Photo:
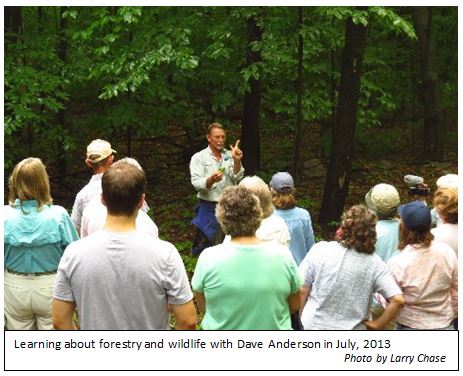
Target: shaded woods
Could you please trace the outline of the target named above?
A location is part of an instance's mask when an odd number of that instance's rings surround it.
[[[189,225],[195,201],[187,170],[189,157],[204,146],[205,125],[217,120],[229,128],[230,143],[241,138],[247,174],[257,174],[266,180],[276,171],[289,170],[295,175],[301,205],[313,212],[318,236],[328,236],[346,204],[360,201],[369,187],[381,181],[402,185],[403,173],[423,174],[431,188],[439,174],[456,171],[457,133],[457,7],[451,7],[143,7],[37,7],[5,7],[5,176],[9,175],[14,164],[29,155],[42,158],[50,171],[55,201],[70,208],[76,192],[90,177],[83,162],[85,147],[92,138],[109,139],[121,156],[129,155],[139,160],[147,172],[149,187],[147,198],[161,234],[182,249],[188,249]]]

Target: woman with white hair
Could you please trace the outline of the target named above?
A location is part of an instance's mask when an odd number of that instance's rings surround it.
[[[268,186],[259,176],[252,176],[250,177],[245,177],[239,184],[239,185],[247,188],[253,192],[257,197],[262,208],[263,218],[261,223],[256,232],[256,237],[261,240],[266,241],[273,241],[289,247],[290,242],[290,234],[287,226],[284,220],[280,217],[274,214],[274,207],[272,201],[272,196]]]

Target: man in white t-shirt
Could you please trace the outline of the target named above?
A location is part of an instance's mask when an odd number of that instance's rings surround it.
[[[196,329],[196,311],[193,302],[193,296],[182,260],[177,250],[172,244],[135,230],[135,222],[139,209],[143,206],[146,181],[144,172],[131,164],[124,163],[106,170],[102,178],[102,202],[106,205],[108,213],[104,229],[67,246],[59,265],[54,288],[52,314],[55,329],[70,330],[75,328],[72,318],[76,307],[79,313],[80,328],[84,330],[168,330],[170,321],[169,307],[175,315],[176,329]]]

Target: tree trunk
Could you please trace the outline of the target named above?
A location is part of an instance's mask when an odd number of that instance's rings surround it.
[[[296,127],[294,143],[294,156],[292,170],[293,176],[297,184],[299,180],[300,174],[300,170],[299,166],[302,134],[302,105],[303,83],[303,53],[304,49],[303,42],[303,38],[301,33],[303,24],[303,7],[298,7],[299,38],[298,45],[298,76],[296,84],[297,99],[296,108]]]
[[[260,80],[252,77],[249,79],[250,91],[245,94],[244,100],[241,135],[241,147],[243,151],[243,164],[247,174],[254,174],[260,169],[260,148],[259,125],[259,119],[261,96],[261,89]],[[255,18],[250,18],[247,23],[247,29],[248,43],[246,60],[247,66],[254,64],[262,60],[260,51],[253,51],[252,46],[253,42],[261,41],[262,35],[262,31]]]
[[[344,208],[345,198],[347,196],[352,166],[353,145],[357,116],[357,108],[360,91],[361,70],[365,47],[366,35],[366,27],[360,24],[356,26],[351,19],[347,19],[346,24],[345,43],[342,58],[340,87],[336,119],[332,134],[332,147],[319,220],[324,237],[329,238],[334,227],[332,222],[338,222]]]
[[[17,6],[8,6],[4,8],[4,30],[5,34],[8,33],[12,33],[8,37],[11,43],[17,43],[19,38],[22,33],[22,16],[21,7]]]
[[[57,165],[59,173],[63,174],[66,172],[67,168],[66,152],[64,148],[64,131],[66,128],[66,120],[65,116],[64,109],[60,109],[58,112],[56,117],[59,128],[59,132],[58,137],[56,142],[57,150]],[[66,8],[67,7],[61,7],[60,13],[60,20],[59,24],[58,37],[57,54],[61,61],[65,63],[67,59],[67,55],[68,45],[65,33],[67,26],[67,18],[63,17],[63,14]]]
[[[435,44],[432,32],[432,7],[412,7],[413,11],[413,20],[418,38],[422,87],[420,91],[423,106],[424,124],[424,148],[423,152],[424,158],[435,160],[443,160],[443,155],[444,116],[441,101],[441,82],[438,75],[435,58],[436,54],[435,48]]]
[[[336,67],[336,52],[332,47],[330,50],[330,95],[331,107],[330,116],[320,122],[320,149],[319,154],[321,159],[323,160],[329,156],[329,149],[324,143],[325,138],[333,128],[336,121],[336,79],[335,75]],[[332,19],[331,25],[334,29],[335,25],[335,19],[333,16]]]

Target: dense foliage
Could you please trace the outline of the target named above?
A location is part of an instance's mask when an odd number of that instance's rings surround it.
[[[420,120],[416,85],[419,80],[415,37],[409,8],[372,7],[363,11],[347,7],[304,7],[304,22],[299,26],[297,7],[20,7],[20,25],[7,24],[5,39],[5,162],[7,169],[27,152],[39,154],[48,149],[52,157],[57,140],[62,140],[65,150],[73,150],[94,134],[124,134],[129,131],[131,136],[160,135],[171,123],[190,128],[218,119],[233,126],[239,118],[244,93],[249,89],[249,78],[259,78],[262,84],[261,123],[268,129],[283,126],[293,130],[296,110],[297,49],[298,37],[302,35],[304,42],[304,76],[302,102],[302,118],[304,122],[317,122],[326,127],[336,105],[340,58],[344,35],[343,21],[351,16],[355,23],[368,24],[368,37],[364,65],[358,123],[360,127],[358,142],[367,152],[372,148],[367,138],[368,128],[385,126],[391,121],[407,122]],[[434,12],[433,25],[438,47],[438,71],[443,83],[443,102],[449,121],[456,118],[457,70],[457,9],[441,7]],[[263,32],[262,41],[250,47],[261,52],[262,61],[249,66],[245,65],[246,41],[246,20],[255,17]],[[63,110],[67,127],[57,127],[56,113]],[[391,140],[384,140],[383,149],[391,148]],[[60,50],[64,39],[66,47],[65,57]],[[321,143],[329,146],[329,136]],[[15,7],[6,7],[6,23],[9,9]]]

